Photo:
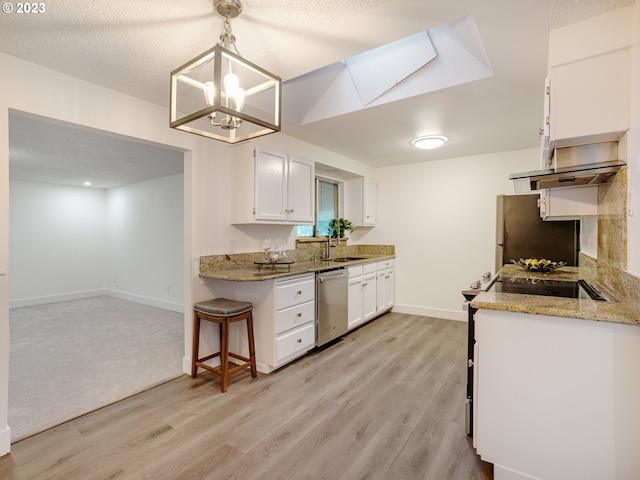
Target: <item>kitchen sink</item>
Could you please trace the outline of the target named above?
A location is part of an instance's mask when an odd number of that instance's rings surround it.
[[[367,257],[340,257],[332,259],[333,262],[346,262],[358,260],[362,260],[366,258]]]

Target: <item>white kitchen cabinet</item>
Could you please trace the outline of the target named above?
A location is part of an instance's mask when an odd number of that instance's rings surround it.
[[[376,262],[349,267],[348,292],[348,325],[350,330],[377,316],[377,266]]]
[[[377,262],[377,293],[376,314],[379,315],[389,310],[393,307],[394,299],[394,259]]]
[[[630,49],[622,49],[578,61],[550,68],[550,138],[553,145],[558,147],[597,142],[618,140],[630,126],[630,102],[631,58]]]
[[[629,129],[630,121],[631,49],[633,42],[633,12],[631,8],[622,8],[589,19],[552,30],[549,39],[549,58],[550,92],[549,133],[552,146],[558,147],[605,141],[617,140],[623,132]],[[549,148],[549,156],[553,155],[553,148]]]
[[[494,464],[495,479],[587,479],[640,478],[640,465],[637,448],[637,432],[640,428],[640,418],[635,400],[640,393],[640,378],[633,366],[640,362],[640,333],[637,326],[570,318],[480,309],[475,316],[475,333],[476,345],[474,395],[474,445],[483,460]]]
[[[570,188],[562,188],[546,189],[541,191],[539,203],[540,211],[540,216],[545,220],[558,220],[575,219],[584,216],[588,216],[597,215],[597,207],[598,187],[594,185]]]
[[[249,282],[238,282],[219,280],[212,280],[207,283],[216,297],[223,297],[252,302],[254,306],[253,313],[256,356],[258,370],[263,373],[269,373],[289,363],[315,347],[315,274],[305,274],[280,280]],[[232,335],[231,350],[248,356],[246,334],[243,329],[232,324],[231,329]]]
[[[366,321],[370,320],[377,315],[377,274],[376,263],[372,263],[363,265],[362,302],[363,320]]]
[[[362,285],[363,283],[363,267],[359,265],[347,268],[349,272],[348,285],[348,326],[349,330],[353,329],[364,322],[363,315],[362,301],[363,297]]]
[[[232,183],[230,213],[231,223],[236,224],[254,223],[271,224],[290,224],[301,225],[314,223],[315,207],[314,182],[315,168],[312,162],[271,149],[250,144],[246,147],[237,149],[231,165]]]
[[[374,179],[362,177],[358,177],[347,181],[345,187],[347,200],[346,204],[345,217],[352,222],[354,226],[375,226],[376,220],[377,182]]]

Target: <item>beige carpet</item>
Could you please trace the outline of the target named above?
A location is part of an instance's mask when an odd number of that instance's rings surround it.
[[[10,309],[10,328],[9,423],[13,442],[134,394],[182,374],[182,358],[184,354],[184,339],[183,314],[105,296]]]

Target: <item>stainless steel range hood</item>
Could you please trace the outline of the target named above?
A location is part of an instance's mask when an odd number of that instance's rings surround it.
[[[594,185],[606,182],[622,168],[627,164],[618,158],[618,142],[604,142],[570,147],[556,148],[553,155],[552,168],[548,169],[510,174],[509,178],[513,180],[516,193],[524,193],[542,189],[561,188]]]

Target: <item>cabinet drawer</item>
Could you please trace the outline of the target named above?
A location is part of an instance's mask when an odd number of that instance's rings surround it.
[[[376,272],[377,268],[377,263],[375,262],[371,262],[373,263],[368,263],[363,265],[363,274],[366,275],[371,273]]]
[[[377,270],[383,270],[394,266],[394,259],[389,259],[387,260],[381,261],[377,263]]]
[[[310,301],[315,299],[315,277],[312,275],[290,280],[286,280],[278,282],[277,291],[277,300],[276,309],[279,310]]]
[[[362,275],[363,271],[363,266],[361,265],[356,265],[358,266],[354,266],[348,267],[348,272],[349,278],[360,276]]]
[[[284,309],[277,312],[276,325],[276,334],[280,333],[293,328],[315,320],[315,301],[310,301],[308,302]]]
[[[277,362],[298,352],[310,350],[315,344],[315,323],[312,322],[308,324],[295,329],[276,337],[276,361]]]

